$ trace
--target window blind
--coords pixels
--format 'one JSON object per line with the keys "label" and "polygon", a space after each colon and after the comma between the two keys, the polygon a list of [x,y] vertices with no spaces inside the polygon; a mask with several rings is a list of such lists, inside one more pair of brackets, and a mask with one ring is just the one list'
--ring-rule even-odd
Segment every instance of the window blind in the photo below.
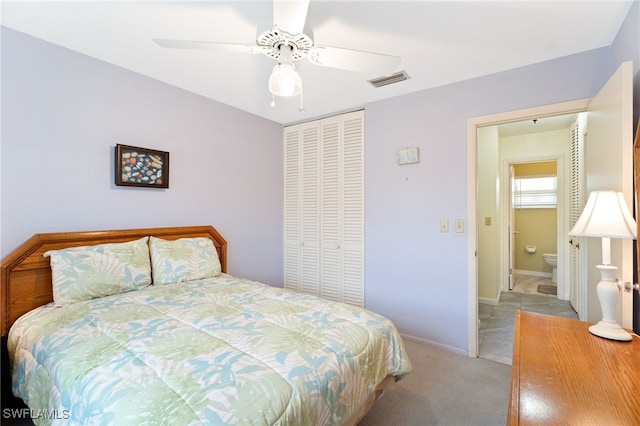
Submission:
{"label": "window blind", "polygon": [[557,179],[554,175],[550,177],[523,177],[515,179],[514,184],[512,204],[514,208],[519,209],[548,208],[557,208]]}

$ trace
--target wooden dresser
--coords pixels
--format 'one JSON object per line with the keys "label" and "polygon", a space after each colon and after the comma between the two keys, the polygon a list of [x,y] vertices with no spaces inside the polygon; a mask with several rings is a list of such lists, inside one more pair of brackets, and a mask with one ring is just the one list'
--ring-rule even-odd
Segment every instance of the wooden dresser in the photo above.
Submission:
{"label": "wooden dresser", "polygon": [[632,342],[621,342],[604,339],[590,334],[588,330],[590,323],[526,312],[516,311],[510,402],[507,425],[559,425],[640,425],[640,339],[634,335]]}

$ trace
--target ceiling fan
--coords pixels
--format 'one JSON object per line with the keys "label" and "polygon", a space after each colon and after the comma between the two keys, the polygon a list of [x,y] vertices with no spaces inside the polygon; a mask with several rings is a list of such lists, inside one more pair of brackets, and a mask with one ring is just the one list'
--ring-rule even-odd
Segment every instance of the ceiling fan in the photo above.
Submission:
{"label": "ceiling fan", "polygon": [[[295,62],[307,58],[312,64],[322,66],[369,73],[375,75],[387,75],[393,73],[400,61],[399,57],[390,55],[328,46],[315,46],[311,30],[305,27],[309,0],[273,0],[273,26],[263,31],[258,29],[256,44],[239,44],[204,41],[160,39],[153,39],[159,46],[167,48],[190,49],[219,50],[255,54],[263,54],[277,61],[269,80],[269,89],[272,94],[271,106],[275,106],[275,96],[288,97],[302,95],[302,81],[295,67]],[[301,97],[301,105],[299,109],[303,110]]]}

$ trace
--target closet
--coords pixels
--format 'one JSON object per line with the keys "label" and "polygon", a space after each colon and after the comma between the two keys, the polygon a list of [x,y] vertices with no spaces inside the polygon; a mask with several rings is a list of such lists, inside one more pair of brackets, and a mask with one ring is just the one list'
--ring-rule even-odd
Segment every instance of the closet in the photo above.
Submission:
{"label": "closet", "polygon": [[[570,129],[570,160],[569,229],[572,229],[581,214],[585,202],[584,197],[585,187],[584,164],[584,157],[585,123],[586,117],[582,114],[578,114]],[[580,320],[586,321],[586,299],[587,295],[583,283],[584,260],[580,248],[580,244],[577,237],[569,237],[570,251],[570,288],[569,293],[571,305],[577,313]]]}
{"label": "closet", "polygon": [[284,287],[338,301],[364,307],[364,110],[285,127],[284,136]]}

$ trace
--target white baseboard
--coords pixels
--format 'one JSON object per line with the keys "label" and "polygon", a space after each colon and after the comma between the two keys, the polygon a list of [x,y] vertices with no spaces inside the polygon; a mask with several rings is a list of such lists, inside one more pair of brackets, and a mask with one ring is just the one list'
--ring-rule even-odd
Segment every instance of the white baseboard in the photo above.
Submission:
{"label": "white baseboard", "polygon": [[513,270],[514,274],[530,276],[543,277],[551,278],[552,276],[553,275],[549,272],[532,271],[522,270]]}
{"label": "white baseboard", "polygon": [[404,339],[427,345],[438,347],[443,349],[454,353],[459,355],[468,356],[468,351],[458,348],[446,345],[425,339],[419,338],[420,337],[412,336],[407,334],[401,333],[401,335]]}
{"label": "white baseboard", "polygon": [[492,305],[493,306],[497,306],[499,303],[499,297],[495,299],[486,298],[480,297],[478,297],[478,302],[482,304]]}

